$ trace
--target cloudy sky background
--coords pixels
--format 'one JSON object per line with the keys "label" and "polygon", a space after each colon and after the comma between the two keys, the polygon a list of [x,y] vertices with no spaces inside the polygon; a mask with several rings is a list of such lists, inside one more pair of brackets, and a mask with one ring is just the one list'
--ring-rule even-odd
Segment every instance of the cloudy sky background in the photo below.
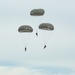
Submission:
{"label": "cloudy sky background", "polygon": [[[0,75],[26,75],[48,75],[52,74],[65,75],[75,75],[75,1],[73,0],[52,0],[54,1],[48,0],[31,0],[33,1],[27,0],[1,0],[0,3]],[[19,33],[18,32],[18,27],[25,24],[27,24],[32,26],[34,30],[34,31],[31,36],[28,42],[27,47],[27,52],[24,51],[24,43],[21,41],[23,41],[20,37]],[[50,23],[54,25],[54,31],[46,34],[45,32],[46,31],[41,32],[38,28],[39,36],[37,37],[35,36],[36,30],[40,23],[42,23],[43,22]],[[45,12],[44,16],[40,17],[34,17],[30,16],[30,11],[35,8],[42,8],[46,11]],[[48,38],[47,47],[44,51],[43,47],[44,43],[43,42],[47,40]],[[43,37],[43,35],[42,34],[45,34],[47,35]],[[24,35],[25,37],[28,35]],[[47,36],[49,37],[46,37]]]}

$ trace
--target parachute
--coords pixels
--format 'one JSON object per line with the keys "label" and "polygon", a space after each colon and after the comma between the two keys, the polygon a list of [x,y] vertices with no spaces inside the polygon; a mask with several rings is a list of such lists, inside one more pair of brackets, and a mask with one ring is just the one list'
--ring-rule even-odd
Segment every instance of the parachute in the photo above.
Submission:
{"label": "parachute", "polygon": [[39,28],[39,35],[40,35],[42,40],[44,44],[44,50],[46,46],[46,45],[50,38],[50,34],[51,35],[53,34],[50,32],[54,30],[54,26],[50,23],[41,23],[38,28]]}
{"label": "parachute", "polygon": [[33,16],[40,16],[44,15],[45,12],[44,9],[33,9],[32,11],[31,9],[30,15]]}
{"label": "parachute", "polygon": [[[37,16],[36,18],[34,18],[34,22],[35,22],[36,36],[38,36],[38,23],[41,22],[42,19],[42,17],[38,17],[38,16],[43,16],[45,12],[44,9],[41,9],[41,8],[40,9],[33,9],[30,11],[30,14],[31,16]],[[37,25],[36,25],[37,22]],[[37,17],[38,17],[38,18]]]}
{"label": "parachute", "polygon": [[51,31],[52,30],[54,30],[54,26],[52,24],[48,23],[43,23],[39,25],[39,29]]}
{"label": "parachute", "polygon": [[[21,33],[20,36],[22,42],[25,48],[25,52],[26,51],[28,42],[32,34],[31,33],[33,32],[33,28],[29,25],[23,25],[18,28],[18,32]],[[23,33],[25,34],[22,34]]]}
{"label": "parachute", "polygon": [[33,28],[31,26],[27,25],[22,25],[24,26],[20,26],[18,30],[18,32],[22,32],[20,33],[27,32],[33,32]]}

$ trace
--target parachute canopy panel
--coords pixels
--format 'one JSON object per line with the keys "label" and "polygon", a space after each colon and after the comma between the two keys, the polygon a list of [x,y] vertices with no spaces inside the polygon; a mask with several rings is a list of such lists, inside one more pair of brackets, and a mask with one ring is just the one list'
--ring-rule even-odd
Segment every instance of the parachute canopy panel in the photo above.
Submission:
{"label": "parachute canopy panel", "polygon": [[33,9],[32,11],[31,9],[30,15],[33,16],[40,16],[44,15],[45,12],[44,9]]}
{"label": "parachute canopy panel", "polygon": [[47,30],[51,31],[54,30],[54,26],[52,24],[48,23],[43,23],[39,25],[39,29],[43,30]]}
{"label": "parachute canopy panel", "polygon": [[18,28],[18,32],[23,32],[21,33],[26,32],[33,32],[33,28],[31,26],[27,25],[23,25]]}

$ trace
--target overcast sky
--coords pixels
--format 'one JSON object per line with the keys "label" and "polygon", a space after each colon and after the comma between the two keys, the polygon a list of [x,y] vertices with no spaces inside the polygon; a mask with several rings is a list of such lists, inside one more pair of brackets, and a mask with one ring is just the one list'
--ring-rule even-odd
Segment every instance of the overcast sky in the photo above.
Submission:
{"label": "overcast sky", "polygon": [[[26,75],[48,75],[52,74],[63,75],[75,75],[75,1],[73,0],[35,0],[0,0],[0,75]],[[18,28],[22,25],[29,25],[33,27],[33,33],[29,34],[21,34],[18,32]],[[54,31],[48,32],[39,30],[38,27],[40,23],[49,23],[53,24],[54,28]],[[39,17],[34,17],[30,16],[30,11],[33,9],[39,9],[37,8],[42,8],[45,10],[45,14],[43,16]],[[45,43],[47,46],[47,47],[44,51],[43,47]],[[35,34],[37,30],[39,35],[37,38]],[[27,46],[27,50],[25,53],[24,49],[26,45]],[[24,43],[27,41],[27,44]],[[27,40],[24,38],[28,38]]]}

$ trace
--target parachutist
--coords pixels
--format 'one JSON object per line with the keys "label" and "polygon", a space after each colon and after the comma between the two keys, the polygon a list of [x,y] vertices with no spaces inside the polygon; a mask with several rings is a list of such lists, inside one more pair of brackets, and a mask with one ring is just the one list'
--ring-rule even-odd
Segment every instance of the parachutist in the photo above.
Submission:
{"label": "parachutist", "polygon": [[25,48],[25,52],[27,50],[26,46]]}
{"label": "parachutist", "polygon": [[36,33],[36,36],[38,36],[38,33]]}
{"label": "parachutist", "polygon": [[46,45],[44,45],[44,50],[46,47]]}

